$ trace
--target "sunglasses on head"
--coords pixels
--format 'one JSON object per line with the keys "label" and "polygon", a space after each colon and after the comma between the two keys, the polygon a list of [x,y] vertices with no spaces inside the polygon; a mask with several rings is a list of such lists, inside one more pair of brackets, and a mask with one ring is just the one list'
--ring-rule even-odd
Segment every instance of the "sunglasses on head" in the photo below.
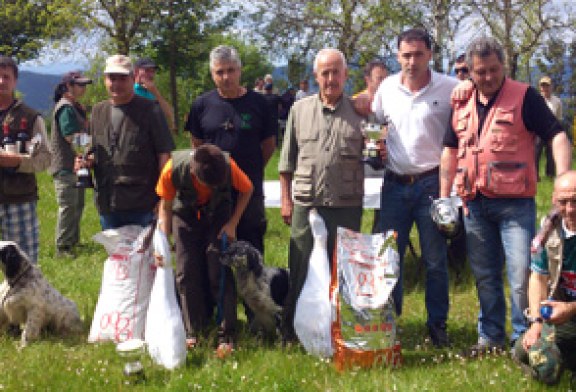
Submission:
{"label": "sunglasses on head", "polygon": [[455,73],[457,73],[457,74],[462,72],[463,73],[468,73],[469,71],[470,70],[466,67],[462,67],[460,68],[455,68]]}

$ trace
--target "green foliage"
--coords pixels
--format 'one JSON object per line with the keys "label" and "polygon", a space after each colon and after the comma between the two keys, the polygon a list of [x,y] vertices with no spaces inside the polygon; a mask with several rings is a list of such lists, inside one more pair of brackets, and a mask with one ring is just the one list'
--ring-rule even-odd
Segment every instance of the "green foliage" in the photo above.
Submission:
{"label": "green foliage", "polygon": [[73,0],[39,0],[35,1],[23,0],[0,0],[0,54],[10,56],[22,61],[35,58],[43,47],[49,40],[71,36],[74,27],[78,25],[78,19],[71,18],[67,10],[77,2]]}

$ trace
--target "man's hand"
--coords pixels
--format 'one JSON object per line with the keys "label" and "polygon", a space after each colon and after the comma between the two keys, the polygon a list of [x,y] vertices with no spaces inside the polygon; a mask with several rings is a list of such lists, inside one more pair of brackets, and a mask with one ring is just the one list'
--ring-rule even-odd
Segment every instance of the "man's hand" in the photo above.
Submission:
{"label": "man's hand", "polygon": [[542,323],[534,322],[526,332],[523,337],[522,344],[523,348],[527,351],[537,342],[540,337],[542,329]]}
{"label": "man's hand", "polygon": [[284,200],[284,198],[281,202],[281,215],[283,220],[285,224],[290,226],[291,225],[291,221],[293,210],[293,204],[292,200]]}
{"label": "man's hand", "polygon": [[236,237],[236,224],[233,224],[235,223],[228,221],[222,228],[217,238],[221,239],[223,234],[225,233],[227,237],[228,241],[232,242],[235,241]]}
{"label": "man's hand", "polygon": [[157,96],[158,92],[158,91],[157,87],[152,79],[146,78],[142,78],[141,80],[141,84],[145,89],[149,91],[155,96]]}
{"label": "man's hand", "polygon": [[371,108],[372,97],[367,93],[363,93],[363,94],[358,95],[353,101],[354,108],[357,113],[362,116],[367,116],[372,113]]}
{"label": "man's hand", "polygon": [[22,160],[22,159],[18,153],[7,152],[5,151],[0,151],[0,167],[7,168],[15,168],[19,166]]}
{"label": "man's hand", "polygon": [[74,166],[74,172],[76,173],[79,169],[83,168],[87,168],[89,169],[93,167],[94,165],[94,157],[91,155],[84,157],[80,155],[79,155],[75,157]]}
{"label": "man's hand", "polygon": [[471,96],[473,92],[474,88],[474,84],[469,80],[465,80],[456,85],[452,92],[451,97],[451,101],[452,107],[467,101]]}
{"label": "man's hand", "polygon": [[571,303],[559,301],[548,300],[542,302],[542,305],[548,305],[552,307],[552,315],[548,321],[555,325],[559,325],[565,323],[571,319],[575,315],[575,310]]}

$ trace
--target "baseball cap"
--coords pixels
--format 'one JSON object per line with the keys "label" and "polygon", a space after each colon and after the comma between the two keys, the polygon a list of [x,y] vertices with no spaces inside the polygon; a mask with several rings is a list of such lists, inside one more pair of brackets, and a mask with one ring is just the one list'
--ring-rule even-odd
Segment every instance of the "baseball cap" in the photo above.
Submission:
{"label": "baseball cap", "polygon": [[545,76],[541,78],[539,82],[540,86],[542,84],[547,84],[551,85],[552,83],[551,78],[547,76]]}
{"label": "baseball cap", "polygon": [[159,68],[153,60],[149,58],[140,58],[134,63],[135,68],[152,68],[159,69]]}
{"label": "baseball cap", "polygon": [[83,76],[80,71],[70,71],[63,75],[62,79],[62,83],[71,83],[79,85],[84,85],[91,84],[92,80]]}
{"label": "baseball cap", "polygon": [[118,54],[107,58],[106,62],[106,66],[103,74],[117,74],[128,75],[133,72],[132,63],[129,57],[122,55]]}

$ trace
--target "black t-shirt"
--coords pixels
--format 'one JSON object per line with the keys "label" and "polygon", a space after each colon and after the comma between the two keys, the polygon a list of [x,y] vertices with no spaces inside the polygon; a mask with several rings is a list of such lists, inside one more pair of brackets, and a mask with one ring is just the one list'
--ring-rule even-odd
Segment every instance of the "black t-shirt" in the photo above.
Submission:
{"label": "black t-shirt", "polygon": [[238,98],[230,99],[222,98],[215,89],[202,95],[195,100],[191,107],[185,129],[190,132],[196,138],[216,145],[225,151],[229,152],[238,165],[247,175],[253,183],[255,195],[263,195],[263,173],[264,169],[261,142],[272,136],[276,136],[277,128],[267,103],[261,94],[249,90],[246,94]]}
{"label": "black t-shirt", "polygon": [[[562,127],[559,121],[549,108],[544,99],[533,87],[529,87],[525,94],[522,106],[522,118],[527,130],[534,133],[547,143],[557,134],[562,132]],[[458,148],[458,138],[452,126],[452,121],[450,121],[445,135],[443,141],[443,146],[451,148]],[[489,111],[498,95],[497,93],[485,106],[477,101],[477,111],[479,119],[479,133],[483,126],[485,117]]]}
{"label": "black t-shirt", "polygon": [[281,101],[280,97],[278,95],[274,94],[267,94],[265,93],[261,95],[266,101],[268,105],[270,112],[272,116],[275,120],[275,123],[277,123],[279,112],[279,108]]}

